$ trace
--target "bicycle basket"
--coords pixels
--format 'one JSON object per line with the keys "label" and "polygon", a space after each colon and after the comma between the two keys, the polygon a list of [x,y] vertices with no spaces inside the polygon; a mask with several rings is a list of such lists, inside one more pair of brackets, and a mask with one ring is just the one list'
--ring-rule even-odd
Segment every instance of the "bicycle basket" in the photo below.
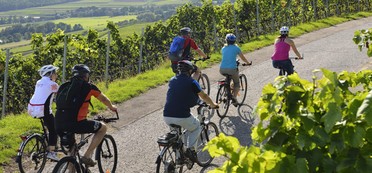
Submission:
{"label": "bicycle basket", "polygon": [[159,137],[158,138],[157,143],[161,146],[167,146],[177,141],[178,135],[174,133],[169,132],[169,133],[166,134]]}
{"label": "bicycle basket", "polygon": [[67,148],[69,148],[74,145],[75,141],[75,134],[71,132],[63,132],[60,136],[61,139],[60,140],[61,146],[63,146]]}

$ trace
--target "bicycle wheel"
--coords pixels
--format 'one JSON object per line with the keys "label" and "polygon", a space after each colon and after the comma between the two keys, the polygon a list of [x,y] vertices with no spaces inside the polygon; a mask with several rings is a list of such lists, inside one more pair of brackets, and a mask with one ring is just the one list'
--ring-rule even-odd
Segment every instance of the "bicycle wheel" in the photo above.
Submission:
{"label": "bicycle wheel", "polygon": [[238,113],[242,119],[243,120],[244,120],[250,123],[251,124],[253,124],[255,119],[255,115],[254,114],[253,109],[250,105],[244,104],[243,104],[238,107]]}
{"label": "bicycle wheel", "polygon": [[202,73],[198,81],[198,82],[201,87],[205,92],[206,93],[209,95],[210,93],[210,83],[209,78],[206,74]]}
{"label": "bicycle wheel", "polygon": [[165,146],[161,151],[157,159],[156,164],[157,162],[156,173],[182,173],[183,165],[177,165],[176,162],[176,154],[174,150],[169,146]]}
{"label": "bicycle wheel", "polygon": [[207,166],[211,163],[214,158],[209,154],[208,150],[203,150],[205,146],[206,146],[208,142],[219,134],[217,126],[212,122],[210,122],[205,125],[204,125],[200,135],[200,137],[198,140],[198,145],[196,149],[197,155],[197,164],[202,167],[206,167]]}
{"label": "bicycle wheel", "polygon": [[237,100],[240,105],[243,104],[246,98],[247,90],[247,79],[245,75],[244,74],[240,74],[239,78],[240,84],[240,88],[237,96]]}
{"label": "bicycle wheel", "polygon": [[46,163],[46,145],[44,139],[38,134],[36,134],[31,136],[22,143],[18,154],[17,157],[18,166],[21,173],[41,173],[43,170]]}
{"label": "bicycle wheel", "polygon": [[219,87],[216,98],[216,103],[220,106],[218,107],[220,108],[216,109],[217,115],[221,118],[225,117],[229,108],[230,104],[230,100],[228,98],[227,90],[225,85],[223,85]]}
{"label": "bicycle wheel", "polygon": [[65,158],[60,159],[54,168],[52,172],[53,173],[81,173],[80,165],[78,163],[75,158],[76,157],[69,156],[67,157],[63,157]]}
{"label": "bicycle wheel", "polygon": [[99,146],[97,147],[96,152],[96,158],[98,165],[99,171],[102,173],[108,173],[115,172],[116,170],[118,158],[117,146],[114,139],[111,135],[108,135],[106,134],[103,139]]}

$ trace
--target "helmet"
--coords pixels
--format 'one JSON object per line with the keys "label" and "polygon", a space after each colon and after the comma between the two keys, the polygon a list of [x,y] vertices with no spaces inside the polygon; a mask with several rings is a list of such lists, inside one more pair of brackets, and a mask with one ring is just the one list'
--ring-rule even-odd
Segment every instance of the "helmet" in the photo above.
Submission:
{"label": "helmet", "polygon": [[82,75],[86,74],[91,72],[88,66],[87,66],[83,64],[79,64],[75,65],[72,69],[72,72],[73,76]]}
{"label": "helmet", "polygon": [[236,42],[234,41],[236,41],[236,36],[234,34],[230,33],[226,35],[226,41]]}
{"label": "helmet", "polygon": [[188,27],[183,27],[185,28],[181,28],[180,31],[182,34],[187,34],[191,32],[191,29]]}
{"label": "helmet", "polygon": [[192,64],[193,63],[187,60],[182,60],[178,62],[178,71],[182,73],[183,72],[189,72],[190,70],[194,70],[194,65]]}
{"label": "helmet", "polygon": [[280,34],[282,35],[290,33],[289,32],[289,27],[285,26],[282,26],[280,29]]}
{"label": "helmet", "polygon": [[38,71],[41,77],[48,75],[50,75],[49,71],[50,72],[58,70],[58,67],[51,65],[46,65],[42,67],[38,70]]}

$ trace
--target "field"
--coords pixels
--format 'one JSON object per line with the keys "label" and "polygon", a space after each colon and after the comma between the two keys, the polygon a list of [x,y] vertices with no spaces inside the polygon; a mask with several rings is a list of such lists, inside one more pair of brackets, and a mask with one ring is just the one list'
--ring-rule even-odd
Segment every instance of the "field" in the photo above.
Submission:
{"label": "field", "polygon": [[127,16],[119,16],[113,17],[107,16],[95,17],[77,18],[69,18],[57,20],[50,21],[56,23],[62,22],[68,24],[69,24],[72,26],[76,24],[80,24],[82,25],[84,29],[91,29],[89,28],[100,30],[106,27],[107,23],[110,21],[116,23],[120,21],[128,20],[132,19],[136,19],[136,15],[131,15]]}
{"label": "field", "polygon": [[55,5],[25,9],[21,10],[16,10],[5,12],[0,12],[0,16],[5,16],[14,15],[21,16],[19,15],[30,16],[38,16],[49,15],[57,13],[65,12],[68,10],[73,10],[82,7],[90,7],[94,6],[99,7],[109,7],[114,8],[128,6],[138,6],[150,4],[158,5],[175,4],[182,4],[188,2],[189,2],[189,0],[183,1],[185,0],[156,0],[158,1],[150,0],[81,0],[81,1],[69,3]]}

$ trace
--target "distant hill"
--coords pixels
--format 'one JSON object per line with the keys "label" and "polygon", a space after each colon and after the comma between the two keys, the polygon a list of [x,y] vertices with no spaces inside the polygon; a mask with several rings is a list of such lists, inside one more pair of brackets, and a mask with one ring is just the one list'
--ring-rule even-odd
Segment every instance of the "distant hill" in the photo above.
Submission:
{"label": "distant hill", "polygon": [[50,5],[59,4],[63,3],[79,1],[80,0],[0,0],[0,12],[15,10],[18,10],[33,7],[38,7]]}

